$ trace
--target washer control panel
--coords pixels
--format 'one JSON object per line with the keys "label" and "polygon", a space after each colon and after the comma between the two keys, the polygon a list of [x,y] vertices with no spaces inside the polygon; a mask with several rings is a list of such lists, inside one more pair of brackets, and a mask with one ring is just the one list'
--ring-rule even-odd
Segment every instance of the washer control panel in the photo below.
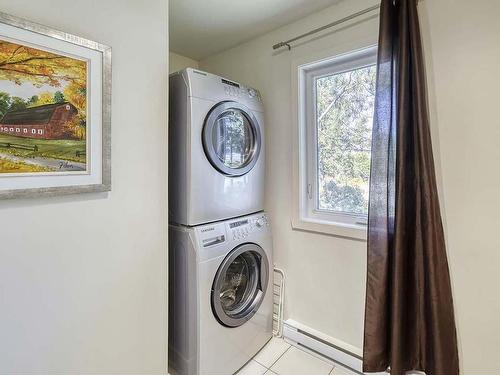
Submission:
{"label": "washer control panel", "polygon": [[245,218],[237,219],[228,223],[228,238],[235,240],[243,240],[247,238],[250,234],[263,229],[269,226],[269,223],[267,214],[259,214],[254,216]]}
{"label": "washer control panel", "polygon": [[226,238],[226,234],[225,229],[223,224],[217,224],[213,225],[209,225],[198,228],[198,234],[201,247],[209,247],[220,244],[225,242]]}
{"label": "washer control panel", "polygon": [[221,223],[216,223],[204,225],[196,227],[195,231],[200,248],[213,248],[223,244],[227,241],[244,241],[253,233],[257,233],[261,231],[269,230],[269,223],[268,216],[265,212],[252,215],[231,220]]}

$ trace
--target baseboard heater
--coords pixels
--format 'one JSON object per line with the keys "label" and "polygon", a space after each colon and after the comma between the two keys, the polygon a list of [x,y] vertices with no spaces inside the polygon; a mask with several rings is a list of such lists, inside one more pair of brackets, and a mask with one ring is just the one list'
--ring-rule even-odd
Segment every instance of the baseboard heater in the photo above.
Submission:
{"label": "baseboard heater", "polygon": [[[364,374],[362,371],[362,353],[361,349],[335,339],[291,319],[287,319],[283,325],[283,335],[286,340],[295,345],[303,348],[332,361],[339,365],[359,374]],[[387,375],[386,371],[385,372],[370,375]]]}

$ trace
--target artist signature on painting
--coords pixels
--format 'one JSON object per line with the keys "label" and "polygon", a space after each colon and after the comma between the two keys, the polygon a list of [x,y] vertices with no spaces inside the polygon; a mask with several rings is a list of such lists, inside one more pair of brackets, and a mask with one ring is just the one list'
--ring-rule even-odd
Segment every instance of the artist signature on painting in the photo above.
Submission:
{"label": "artist signature on painting", "polygon": [[73,169],[76,167],[71,163],[70,163],[67,161],[63,161],[59,163],[59,169]]}

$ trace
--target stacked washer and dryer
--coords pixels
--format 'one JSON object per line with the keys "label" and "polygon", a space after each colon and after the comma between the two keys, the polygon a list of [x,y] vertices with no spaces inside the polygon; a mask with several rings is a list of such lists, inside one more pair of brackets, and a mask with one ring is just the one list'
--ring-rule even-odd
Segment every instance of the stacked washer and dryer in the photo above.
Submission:
{"label": "stacked washer and dryer", "polygon": [[272,240],[267,215],[263,211],[265,170],[263,132],[263,108],[259,91],[215,75],[190,68],[170,75],[169,164],[169,216],[171,224],[169,230],[169,370],[172,375],[232,375],[255,355],[272,336],[272,291],[273,285]]}

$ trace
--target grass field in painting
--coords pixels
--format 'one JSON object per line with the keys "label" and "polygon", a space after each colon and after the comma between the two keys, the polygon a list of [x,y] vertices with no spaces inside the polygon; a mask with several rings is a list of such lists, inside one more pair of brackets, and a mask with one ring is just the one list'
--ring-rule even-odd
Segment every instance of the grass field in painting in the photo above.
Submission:
{"label": "grass field in painting", "polygon": [[[25,158],[40,157],[66,160],[69,161],[84,163],[86,162],[85,150],[86,150],[86,140],[51,140],[17,137],[9,135],[0,134],[0,153],[13,155]],[[7,143],[31,147],[34,146],[38,146],[38,151],[28,150],[12,147],[5,147],[6,142]],[[83,154],[77,156],[77,151]]]}
{"label": "grass field in painting", "polygon": [[17,161],[16,162],[8,160],[2,159],[0,156],[0,169],[1,173],[20,173],[43,172],[50,172],[51,169],[39,166]]}

